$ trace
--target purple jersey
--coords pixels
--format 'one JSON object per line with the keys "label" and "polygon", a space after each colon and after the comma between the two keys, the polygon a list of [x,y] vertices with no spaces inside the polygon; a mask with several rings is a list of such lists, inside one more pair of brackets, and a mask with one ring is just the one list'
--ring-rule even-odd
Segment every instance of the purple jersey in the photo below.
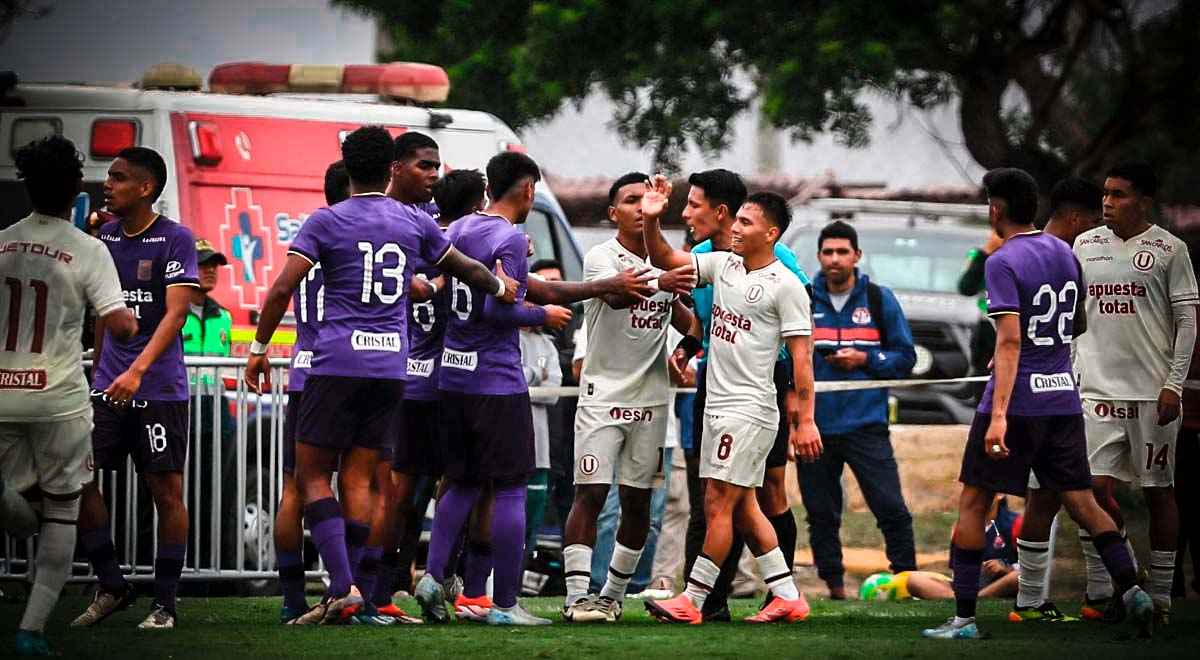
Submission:
{"label": "purple jersey", "polygon": [[[120,221],[111,221],[101,227],[99,237],[108,248],[118,271],[125,301],[138,320],[138,333],[128,341],[121,342],[108,335],[104,340],[100,360],[93,375],[93,389],[104,390],[133,363],[146,346],[166,313],[166,288],[179,285],[198,286],[197,254],[193,235],[185,226],[160,215],[141,233],[131,237],[123,232]],[[138,400],[157,401],[176,401],[189,399],[189,384],[183,359],[182,338],[177,336],[143,375],[139,389],[133,397]]]}
{"label": "purple jersey", "polygon": [[312,347],[313,355],[309,375],[322,375],[406,380],[407,357],[407,294],[413,266],[407,255],[419,256],[430,263],[439,263],[451,246],[430,216],[415,211],[381,194],[358,195],[333,206],[316,210],[306,221],[288,251],[321,266],[324,278],[324,314]]}
{"label": "purple jersey", "polygon": [[[407,372],[408,380],[404,394],[406,400],[432,401],[440,398],[438,394],[438,383],[446,320],[449,309],[451,287],[447,285],[440,288],[431,300],[410,305],[410,318],[408,333],[410,347]],[[442,274],[440,270],[418,262],[416,271],[431,280]]]}
{"label": "purple jersey", "polygon": [[293,308],[296,321],[296,338],[293,348],[289,372],[288,392],[302,392],[312,361],[312,351],[319,329],[319,324],[324,315],[324,278],[319,262],[310,269],[293,294]]}
{"label": "purple jersey", "polygon": [[488,266],[500,259],[506,273],[519,282],[516,304],[507,304],[482,291],[476,290],[455,279],[450,284],[450,311],[445,332],[439,386],[442,391],[471,394],[506,395],[528,392],[523,370],[519,344],[519,326],[542,326],[545,322],[545,309],[524,306],[528,272],[528,243],[525,235],[505,218],[488,214],[474,214],[462,217],[450,225],[447,235],[458,251]]}
{"label": "purple jersey", "polygon": [[[1013,236],[987,260],[985,267],[988,315],[995,317],[1007,314],[1018,314],[1020,319],[1021,345],[1017,372],[1008,410],[1008,414],[1028,416],[1082,414],[1082,407],[1071,367],[1070,350],[1077,302],[1085,295],[1081,283],[1081,270],[1069,245],[1049,234],[1037,232]],[[978,410],[983,413],[991,413],[995,378],[988,382]]]}

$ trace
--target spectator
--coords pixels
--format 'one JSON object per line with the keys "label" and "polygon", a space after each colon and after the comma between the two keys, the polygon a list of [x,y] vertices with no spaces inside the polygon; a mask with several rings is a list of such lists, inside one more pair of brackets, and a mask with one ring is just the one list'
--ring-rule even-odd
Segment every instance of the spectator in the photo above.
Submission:
{"label": "spectator", "polygon": [[[798,462],[799,483],[808,518],[811,544],[819,574],[836,600],[846,597],[839,530],[843,505],[840,482],[844,465],[849,464],[885,538],[887,555],[894,573],[916,570],[912,519],[904,501],[888,428],[888,389],[817,393],[816,420],[826,451],[813,463]],[[875,285],[856,266],[862,255],[853,226],[837,220],[823,228],[817,241],[821,271],[811,286],[813,304],[814,372],[816,381],[842,381],[907,378],[916,360],[910,329],[897,300],[889,289]]]}
{"label": "spectator", "polygon": [[[549,480],[550,462],[548,408],[558,401],[558,395],[535,394],[531,392],[532,417],[533,421],[536,471],[528,480],[526,503],[526,555],[531,555],[537,546],[537,534],[542,522],[548,497],[547,486]],[[529,387],[557,387],[561,385],[562,379],[557,350],[549,338],[537,328],[526,327],[521,329],[520,346],[525,378]]]}
{"label": "spectator", "polygon": [[[216,301],[210,294],[217,287],[219,267],[228,264],[226,256],[217,251],[209,241],[201,238],[196,240],[199,286],[191,291],[190,309],[181,332],[183,341],[183,351],[186,356],[230,357],[232,320],[230,312]],[[200,395],[194,395],[200,408],[200,439],[212,438],[213,408],[212,397],[222,395],[216,368],[200,368]],[[232,434],[232,420],[227,406],[220,404],[221,436],[226,437]],[[196,387],[197,379],[193,376],[190,381]]]}

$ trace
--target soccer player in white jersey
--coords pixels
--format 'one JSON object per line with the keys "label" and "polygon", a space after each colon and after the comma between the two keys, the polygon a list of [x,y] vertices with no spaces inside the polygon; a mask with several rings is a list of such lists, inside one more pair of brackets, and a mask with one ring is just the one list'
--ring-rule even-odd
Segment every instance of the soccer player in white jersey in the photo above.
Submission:
{"label": "soccer player in white jersey", "polygon": [[803,460],[816,460],[823,448],[815,422],[810,301],[801,280],[774,256],[774,246],[791,222],[787,201],[772,192],[750,194],[737,212],[732,235],[732,253],[691,254],[670,249],[661,234],[658,221],[669,200],[671,186],[661,174],[643,196],[644,236],[652,265],[669,270],[692,263],[697,270],[698,285],[713,284],[714,292],[706,404],[705,408],[700,477],[708,479],[705,501],[707,528],[703,550],[693,566],[685,593],[671,600],[646,602],[647,609],[662,621],[701,624],[701,610],[728,553],[734,525],[743,533],[770,591],[770,602],[747,622],[803,621],[810,608],[795,586],[771,524],[759,507],[754,489],[762,483],[767,456],[774,444],[779,418],[772,372],[781,346],[785,343],[793,360],[793,381],[799,405],[789,422],[792,447]]}
{"label": "soccer player in white jersey", "polygon": [[[584,302],[588,350],[581,373],[581,389],[575,420],[575,496],[564,530],[564,567],[567,591],[562,618],[576,622],[614,622],[620,618],[625,590],[638,564],[649,532],[652,488],[662,483],[663,455],[670,401],[666,340],[670,326],[686,334],[692,320],[692,315],[670,290],[682,281],[686,290],[695,279],[691,265],[673,272],[651,271],[658,279],[658,291],[645,299],[632,295],[607,295]],[[609,189],[609,217],[617,226],[617,236],[589,250],[584,260],[584,278],[590,281],[614,275],[635,266],[638,270],[649,266],[643,235],[641,203],[647,175],[635,171],[618,178]],[[598,518],[614,481],[619,487],[621,515],[608,575],[598,598],[591,600],[587,596]]]}
{"label": "soccer player in white jersey", "polygon": [[[118,274],[106,247],[98,240],[76,229],[70,222],[73,201],[82,187],[82,159],[71,140],[53,135],[20,148],[14,161],[33,205],[33,213],[0,233],[0,278],[8,285],[0,289],[0,327],[5,344],[0,354],[0,529],[18,540],[39,532],[35,578],[16,639],[15,655],[57,655],[41,634],[45,623],[71,570],[82,485],[92,480],[91,459],[92,408],[80,360],[81,334],[86,304],[91,303],[111,335],[125,341],[137,333],[136,319],[125,305]],[[30,502],[40,500],[40,512]]]}
{"label": "soccer player in white jersey", "polygon": [[[1182,387],[1196,339],[1197,284],[1185,243],[1147,220],[1157,186],[1154,172],[1144,163],[1128,163],[1110,169],[1104,183],[1103,212],[1104,225],[1080,235],[1073,244],[1088,288],[1086,300],[1087,330],[1078,341],[1075,368],[1080,377],[1090,464],[1096,498],[1122,528],[1123,518],[1112,493],[1115,479],[1141,484],[1150,514],[1150,593],[1156,607],[1156,622],[1165,623],[1169,620],[1171,586],[1179,523],[1174,494],[1174,443],[1180,424]],[[1083,614],[1087,618],[1105,618],[1100,605],[1113,594],[1109,578],[1089,542],[1083,544],[1089,578]]]}

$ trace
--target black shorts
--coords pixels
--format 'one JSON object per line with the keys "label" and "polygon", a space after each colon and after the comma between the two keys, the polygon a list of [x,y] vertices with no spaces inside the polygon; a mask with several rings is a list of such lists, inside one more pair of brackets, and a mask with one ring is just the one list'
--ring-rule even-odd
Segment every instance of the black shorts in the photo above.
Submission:
{"label": "black shorts", "polygon": [[282,469],[285,474],[293,475],[295,470],[296,438],[296,430],[303,390],[289,391],[287,395],[287,405],[284,418],[282,458]]}
{"label": "black shorts", "polygon": [[352,445],[369,449],[381,449],[394,446],[399,432],[404,381],[391,379],[311,375],[306,381],[296,423],[295,441],[310,445],[344,450]]}
{"label": "black shorts", "polygon": [[528,477],[536,468],[531,406],[528,393],[505,395],[479,395],[443,392],[440,413],[444,430],[440,456],[446,475],[453,480],[468,483],[479,483],[489,480],[509,480]]}
{"label": "black shorts", "polygon": [[788,465],[788,446],[790,439],[790,426],[787,418],[786,405],[786,395],[791,381],[790,360],[775,361],[773,377],[776,390],[776,400],[779,412],[779,424],[774,444],[766,459],[766,468],[770,469]]}
{"label": "black shorts", "polygon": [[991,415],[977,412],[971,426],[963,458],[959,479],[962,483],[994,492],[1026,497],[1030,470],[1037,476],[1041,488],[1059,491],[1085,490],[1091,488],[1091,477],[1082,415],[1008,416],[1005,442],[1011,454],[1005,459],[995,460],[988,457],[984,441],[991,419]]}
{"label": "black shorts", "polygon": [[189,401],[133,401],[128,405],[116,406],[104,401],[103,392],[92,391],[93,422],[92,443],[94,463],[97,469],[117,470],[124,467],[126,457],[131,457],[138,472],[152,473],[165,472],[183,472],[186,466],[189,438]]}
{"label": "black shorts", "polygon": [[442,432],[440,401],[434,400],[405,400],[403,408],[402,432],[392,462],[392,469],[399,473],[415,476],[438,476],[442,473],[441,462],[439,457]]}

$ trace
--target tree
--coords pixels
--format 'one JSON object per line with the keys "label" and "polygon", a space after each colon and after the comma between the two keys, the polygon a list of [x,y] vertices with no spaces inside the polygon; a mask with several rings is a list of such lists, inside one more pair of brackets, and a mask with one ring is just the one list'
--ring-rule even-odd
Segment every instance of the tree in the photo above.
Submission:
{"label": "tree", "polygon": [[42,18],[52,13],[52,8],[49,4],[33,0],[0,0],[0,43],[6,40],[13,24],[17,19],[25,17],[34,18]]}
{"label": "tree", "polygon": [[744,0],[740,2],[677,0],[637,3],[620,0],[450,0],[440,3],[395,3],[384,0],[332,0],[337,4],[376,16],[396,47],[382,59],[429,61],[445,65],[453,83],[451,103],[487,109],[517,128],[554,115],[567,102],[579,103],[597,87],[617,104],[615,124],[624,140],[653,146],[657,165],[671,169],[689,139],[710,154],[727,147],[731,121],[760,97],[763,117],[802,141],[830,131],[848,146],[865,147],[872,116],[859,99],[865,90],[878,90],[925,108],[957,99],[967,149],[983,167],[1016,166],[1029,170],[1046,189],[1068,172],[1097,177],[1118,158],[1139,157],[1152,160],[1164,174],[1168,196],[1200,200],[1200,180],[1191,167],[1169,168],[1170,164],[1195,164],[1200,146],[1200,87],[1195,72],[1200,61],[1200,2],[1158,0],[917,0],[882,2],[871,0]]}

